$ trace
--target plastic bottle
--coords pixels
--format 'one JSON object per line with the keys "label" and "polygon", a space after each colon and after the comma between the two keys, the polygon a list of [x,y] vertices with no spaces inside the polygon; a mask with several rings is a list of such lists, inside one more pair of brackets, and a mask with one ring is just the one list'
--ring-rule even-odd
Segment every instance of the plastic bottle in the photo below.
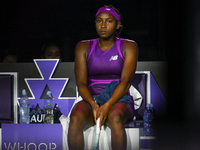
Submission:
{"label": "plastic bottle", "polygon": [[53,99],[51,95],[51,92],[49,91],[47,91],[46,96],[44,100],[43,111],[44,109],[44,123],[47,124],[53,124],[54,122],[53,107]]}
{"label": "plastic bottle", "polygon": [[143,120],[144,124],[143,135],[146,136],[154,136],[153,125],[155,115],[153,107],[153,104],[148,104],[147,103],[146,108],[143,115]]}
{"label": "plastic bottle", "polygon": [[29,124],[30,122],[29,111],[30,113],[29,100],[27,96],[27,94],[24,88],[22,91],[22,96],[20,100],[19,101],[19,106],[20,104],[19,110],[20,114],[19,115],[19,123],[22,124]]}

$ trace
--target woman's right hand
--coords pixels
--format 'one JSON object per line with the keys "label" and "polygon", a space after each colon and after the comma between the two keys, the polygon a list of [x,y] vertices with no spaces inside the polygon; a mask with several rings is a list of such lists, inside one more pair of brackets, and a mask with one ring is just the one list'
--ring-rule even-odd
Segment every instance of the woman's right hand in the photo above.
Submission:
{"label": "woman's right hand", "polygon": [[93,115],[95,122],[96,124],[97,122],[98,117],[99,118],[98,112],[99,108],[99,105],[94,102],[94,103],[91,104]]}

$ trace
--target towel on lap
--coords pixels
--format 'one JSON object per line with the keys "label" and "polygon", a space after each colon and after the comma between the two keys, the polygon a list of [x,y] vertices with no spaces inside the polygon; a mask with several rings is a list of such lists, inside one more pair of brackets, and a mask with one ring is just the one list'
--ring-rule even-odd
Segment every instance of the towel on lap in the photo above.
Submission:
{"label": "towel on lap", "polygon": [[[110,98],[112,95],[116,87],[119,85],[120,81],[112,81],[111,83],[107,84],[103,92],[98,96],[94,96],[94,98],[97,104],[100,106],[104,105]],[[131,97],[129,95],[124,95],[120,100],[119,98],[118,102],[123,102],[129,104],[131,103]]]}

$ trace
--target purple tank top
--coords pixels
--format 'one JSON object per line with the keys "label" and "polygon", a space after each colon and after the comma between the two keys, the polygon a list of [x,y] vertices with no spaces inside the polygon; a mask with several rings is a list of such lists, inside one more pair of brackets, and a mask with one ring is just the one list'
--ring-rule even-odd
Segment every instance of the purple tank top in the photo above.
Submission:
{"label": "purple tank top", "polygon": [[99,95],[105,88],[106,84],[110,83],[112,81],[120,81],[121,79],[121,74],[123,66],[124,59],[123,54],[123,48],[122,50],[124,39],[122,39],[116,38],[116,42],[114,44],[111,49],[104,51],[101,50],[98,45],[98,39],[90,40],[90,44],[88,52],[87,64],[88,72],[88,87],[92,95],[95,96]]}

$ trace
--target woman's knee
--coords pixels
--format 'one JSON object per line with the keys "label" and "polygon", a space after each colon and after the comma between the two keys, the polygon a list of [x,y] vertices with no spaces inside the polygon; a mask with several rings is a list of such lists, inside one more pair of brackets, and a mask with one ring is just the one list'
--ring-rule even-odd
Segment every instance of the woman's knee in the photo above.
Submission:
{"label": "woman's knee", "polygon": [[70,117],[70,121],[73,121],[71,122],[75,121],[78,122],[76,121],[81,121],[84,116],[83,112],[79,111],[73,111],[75,112],[71,113]]}
{"label": "woman's knee", "polygon": [[123,116],[121,112],[119,111],[113,111],[109,113],[107,119],[107,123],[109,126],[113,126],[111,125],[116,126],[118,124],[123,124]]}
{"label": "woman's knee", "polygon": [[83,102],[79,102],[73,109],[70,116],[70,126],[73,126],[75,128],[80,127],[78,128],[84,129],[91,125],[93,122],[92,113],[88,106],[85,102],[81,101]]}
{"label": "woman's knee", "polygon": [[81,125],[83,123],[83,119],[84,117],[83,112],[77,111],[75,112],[73,112],[70,116],[70,125],[77,126]]}

